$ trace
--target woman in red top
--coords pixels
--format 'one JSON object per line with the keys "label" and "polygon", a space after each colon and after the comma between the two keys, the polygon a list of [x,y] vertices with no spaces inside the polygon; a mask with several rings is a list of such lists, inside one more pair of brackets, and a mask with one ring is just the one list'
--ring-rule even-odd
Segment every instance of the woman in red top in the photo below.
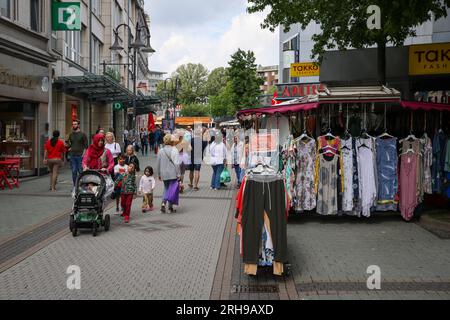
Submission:
{"label": "woman in red top", "polygon": [[93,143],[90,145],[85,154],[82,161],[83,169],[85,170],[89,169],[94,170],[99,170],[110,175],[113,171],[114,167],[114,162],[113,157],[111,153],[105,146],[105,135],[100,133],[93,136]]}
{"label": "woman in red top", "polygon": [[53,131],[53,135],[52,139],[48,140],[45,145],[44,162],[45,165],[48,165],[50,173],[50,190],[55,192],[56,188],[56,183],[59,172],[59,168],[61,167],[63,163],[65,150],[65,145],[63,141],[59,139],[60,133],[58,130]]}

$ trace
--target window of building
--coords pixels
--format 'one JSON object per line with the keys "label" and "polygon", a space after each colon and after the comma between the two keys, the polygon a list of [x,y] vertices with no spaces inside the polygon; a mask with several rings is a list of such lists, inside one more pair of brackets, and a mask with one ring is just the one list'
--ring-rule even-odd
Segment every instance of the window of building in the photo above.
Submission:
{"label": "window of building", "polygon": [[82,49],[81,46],[81,31],[66,31],[65,34],[65,57],[79,64],[81,64]]}
{"label": "window of building", "polygon": [[283,51],[298,50],[298,35],[290,39],[283,43]]}
{"label": "window of building", "polygon": [[115,28],[122,23],[122,10],[116,0],[115,2],[114,0],[113,22],[113,28]]}
{"label": "window of building", "polygon": [[41,23],[42,19],[42,1],[40,0],[30,0],[30,26],[31,30],[38,32],[42,31]]}
{"label": "window of building", "polygon": [[0,0],[0,15],[4,17],[11,18],[11,0]]}
{"label": "window of building", "polygon": [[91,71],[95,74],[100,74],[102,71],[100,69],[101,51],[102,45],[100,41],[97,38],[93,37],[93,48],[92,52],[93,52],[92,64],[93,70]]}
{"label": "window of building", "polygon": [[100,17],[101,15],[101,6],[102,0],[92,0],[92,11],[96,16]]}

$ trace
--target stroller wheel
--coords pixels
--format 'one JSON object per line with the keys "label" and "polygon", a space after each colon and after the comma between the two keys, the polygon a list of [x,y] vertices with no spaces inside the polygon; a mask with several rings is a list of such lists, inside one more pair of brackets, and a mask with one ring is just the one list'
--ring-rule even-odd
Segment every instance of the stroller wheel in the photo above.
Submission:
{"label": "stroller wheel", "polygon": [[73,215],[70,215],[70,219],[69,226],[70,231],[73,232],[73,229],[77,228],[76,227],[76,223]]}
{"label": "stroller wheel", "polygon": [[106,216],[105,214],[104,221],[104,230],[107,231],[110,229],[110,217],[108,213]]}
{"label": "stroller wheel", "polygon": [[98,226],[97,222],[93,222],[93,226],[92,233],[94,237],[97,235],[98,230]]}

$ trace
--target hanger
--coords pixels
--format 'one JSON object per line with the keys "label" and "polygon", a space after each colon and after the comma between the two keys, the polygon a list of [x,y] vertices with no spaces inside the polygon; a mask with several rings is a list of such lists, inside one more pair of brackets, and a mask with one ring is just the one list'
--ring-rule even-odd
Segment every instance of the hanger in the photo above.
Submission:
{"label": "hanger", "polygon": [[384,105],[384,131],[380,136],[379,134],[378,138],[395,138],[387,132],[386,117],[386,102]]}

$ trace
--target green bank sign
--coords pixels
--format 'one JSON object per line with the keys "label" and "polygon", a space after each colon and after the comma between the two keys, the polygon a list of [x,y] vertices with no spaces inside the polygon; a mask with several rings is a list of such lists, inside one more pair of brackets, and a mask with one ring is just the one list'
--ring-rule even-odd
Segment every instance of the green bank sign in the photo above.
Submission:
{"label": "green bank sign", "polygon": [[80,2],[60,2],[52,1],[52,26],[53,30],[58,31],[64,30],[65,31],[77,31],[81,30],[81,11]]}

